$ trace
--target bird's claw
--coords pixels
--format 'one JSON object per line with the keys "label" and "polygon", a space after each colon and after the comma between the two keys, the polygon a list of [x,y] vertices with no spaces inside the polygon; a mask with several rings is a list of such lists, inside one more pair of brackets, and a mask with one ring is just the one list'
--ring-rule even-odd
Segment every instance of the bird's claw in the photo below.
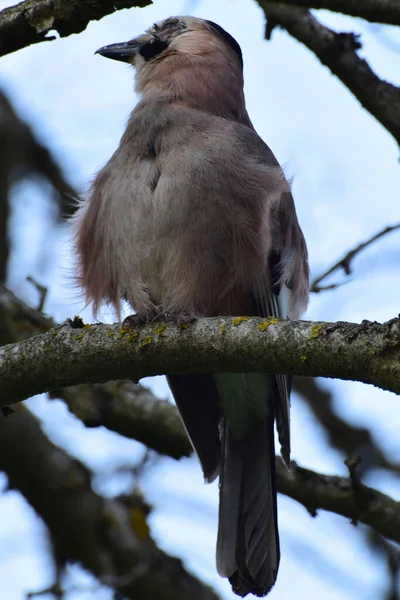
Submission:
{"label": "bird's claw", "polygon": [[188,325],[197,319],[190,315],[183,313],[177,313],[156,311],[152,314],[144,313],[137,313],[129,316],[124,319],[122,326],[127,329],[132,328],[139,327],[145,324],[159,322],[174,323],[179,326]]}

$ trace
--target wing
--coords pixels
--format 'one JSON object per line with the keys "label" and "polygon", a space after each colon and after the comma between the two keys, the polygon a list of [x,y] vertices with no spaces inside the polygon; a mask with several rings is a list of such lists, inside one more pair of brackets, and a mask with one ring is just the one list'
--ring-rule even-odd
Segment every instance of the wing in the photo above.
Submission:
{"label": "wing", "polygon": [[[309,290],[309,273],[307,247],[297,217],[293,198],[288,185],[288,189],[272,200],[272,206],[268,206],[271,238],[265,275],[254,282],[253,297],[255,314],[262,317],[273,316],[280,318],[298,318],[307,305]],[[282,457],[287,467],[290,463],[290,399],[291,377],[277,373],[276,378],[279,393],[275,402],[275,415]],[[272,152],[253,129],[242,127],[239,133],[244,150],[261,163],[279,168],[279,164]]]}
{"label": "wing", "polygon": [[[263,317],[273,316],[279,318],[287,318],[287,314],[289,290],[279,283],[279,274],[280,256],[272,251],[269,258],[269,272],[268,274],[269,284],[260,289],[255,290],[254,299],[255,315]],[[275,375],[278,390],[278,394],[274,397],[274,410],[282,458],[287,468],[290,468],[290,402],[291,376],[280,374]]]}

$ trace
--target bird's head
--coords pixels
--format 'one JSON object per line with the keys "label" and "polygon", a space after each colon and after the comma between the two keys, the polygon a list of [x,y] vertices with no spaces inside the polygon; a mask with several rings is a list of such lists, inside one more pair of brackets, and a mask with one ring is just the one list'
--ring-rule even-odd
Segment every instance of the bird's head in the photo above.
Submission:
{"label": "bird's head", "polygon": [[156,71],[159,78],[165,72],[171,73],[178,68],[182,68],[182,60],[188,67],[195,67],[202,63],[209,66],[210,72],[219,66],[226,69],[228,65],[242,79],[243,60],[241,49],[236,40],[221,27],[213,22],[193,17],[172,17],[155,24],[143,34],[126,42],[110,44],[99,49],[97,53],[103,56],[128,63],[134,66],[136,70],[136,89],[141,92],[149,80],[154,81]]}

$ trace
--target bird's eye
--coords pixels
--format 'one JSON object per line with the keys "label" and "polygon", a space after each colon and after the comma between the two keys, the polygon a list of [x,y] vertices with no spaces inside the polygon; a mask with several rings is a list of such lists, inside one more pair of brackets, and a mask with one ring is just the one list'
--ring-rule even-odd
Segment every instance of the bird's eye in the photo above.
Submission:
{"label": "bird's eye", "polygon": [[168,47],[168,43],[164,41],[158,39],[154,39],[141,46],[139,50],[139,54],[146,60],[150,60],[162,52]]}

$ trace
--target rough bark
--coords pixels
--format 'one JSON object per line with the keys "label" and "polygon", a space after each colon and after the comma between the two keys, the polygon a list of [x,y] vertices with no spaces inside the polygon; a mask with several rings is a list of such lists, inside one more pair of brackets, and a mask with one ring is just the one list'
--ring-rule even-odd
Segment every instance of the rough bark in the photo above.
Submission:
{"label": "rough bark", "polygon": [[131,378],[136,381],[143,377],[169,373],[238,372],[255,372],[284,373],[296,375],[330,377],[373,384],[383,389],[400,393],[400,319],[394,319],[383,324],[364,321],[360,324],[340,322],[334,323],[279,320],[241,317],[203,319],[181,328],[172,323],[156,323],[137,329],[125,329],[117,325],[84,325],[78,318],[74,322],[61,325],[39,336],[0,348],[0,406],[4,406],[53,389],[81,383],[102,383],[110,380]]}

